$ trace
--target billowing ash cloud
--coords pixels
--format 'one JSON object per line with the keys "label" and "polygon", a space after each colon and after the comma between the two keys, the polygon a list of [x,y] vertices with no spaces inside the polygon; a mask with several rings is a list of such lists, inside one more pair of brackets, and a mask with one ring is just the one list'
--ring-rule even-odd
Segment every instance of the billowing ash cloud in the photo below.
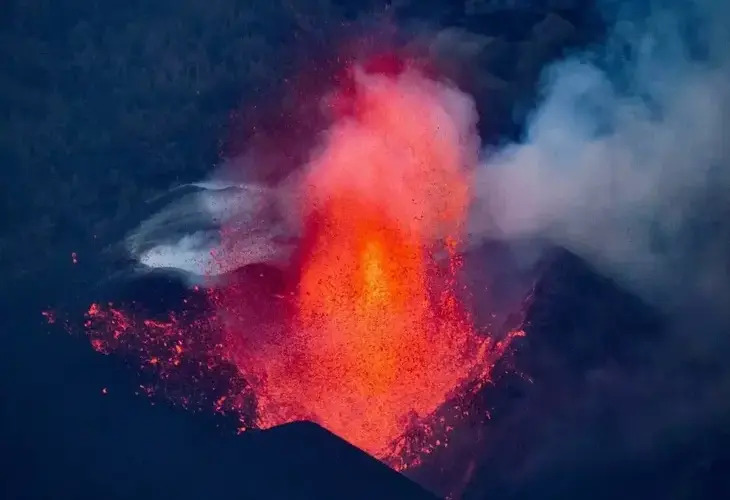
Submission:
{"label": "billowing ash cloud", "polygon": [[478,180],[479,202],[472,221],[472,231],[481,237],[540,240],[567,247],[655,303],[673,306],[690,296],[722,303],[728,279],[727,228],[730,147],[727,140],[730,129],[730,58],[727,49],[730,36],[728,9],[723,2],[697,1],[648,2],[643,5],[622,2],[605,10],[615,21],[606,44],[601,49],[575,54],[544,71],[543,96],[528,123],[524,140],[488,155]]}

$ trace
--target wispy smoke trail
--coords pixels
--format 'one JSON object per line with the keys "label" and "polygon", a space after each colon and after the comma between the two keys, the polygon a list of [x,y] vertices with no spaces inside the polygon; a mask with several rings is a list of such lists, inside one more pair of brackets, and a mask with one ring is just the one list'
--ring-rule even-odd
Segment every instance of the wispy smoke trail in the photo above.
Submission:
{"label": "wispy smoke trail", "polygon": [[567,247],[655,303],[674,304],[692,293],[710,299],[723,289],[727,280],[727,250],[720,234],[727,205],[723,197],[730,186],[728,143],[730,100],[730,59],[727,52],[729,9],[719,2],[654,2],[637,8],[625,2],[610,10],[616,21],[605,47],[571,57],[545,70],[542,100],[529,120],[524,140],[490,155],[479,175],[478,189],[481,205],[475,212],[472,230],[482,236],[510,239],[534,238]]}
{"label": "wispy smoke trail", "polygon": [[[274,188],[253,184],[236,184],[219,180],[213,180],[184,186],[174,190],[182,193],[161,210],[144,221],[126,238],[125,245],[129,253],[145,268],[167,269],[181,273],[192,283],[198,283],[203,277],[210,279],[252,263],[266,262],[277,263],[287,259],[290,248],[287,235],[290,229],[286,224],[278,203],[282,200]],[[225,239],[228,244],[223,245],[220,232],[224,224],[238,236]]]}

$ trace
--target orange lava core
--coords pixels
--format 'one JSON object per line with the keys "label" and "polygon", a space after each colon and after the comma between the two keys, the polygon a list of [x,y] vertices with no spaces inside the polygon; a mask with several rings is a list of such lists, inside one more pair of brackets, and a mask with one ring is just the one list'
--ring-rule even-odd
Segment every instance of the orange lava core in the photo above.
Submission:
{"label": "orange lava core", "polygon": [[425,419],[465,384],[487,375],[488,338],[476,334],[468,314],[457,297],[458,249],[461,228],[469,201],[469,171],[473,157],[460,127],[448,106],[448,90],[412,71],[397,76],[359,75],[352,115],[343,118],[330,130],[322,150],[313,159],[302,184],[305,230],[292,324],[256,356],[245,355],[240,364],[257,395],[259,424],[267,427],[298,419],[311,419],[377,457],[386,459],[396,452],[397,442],[410,425]]}

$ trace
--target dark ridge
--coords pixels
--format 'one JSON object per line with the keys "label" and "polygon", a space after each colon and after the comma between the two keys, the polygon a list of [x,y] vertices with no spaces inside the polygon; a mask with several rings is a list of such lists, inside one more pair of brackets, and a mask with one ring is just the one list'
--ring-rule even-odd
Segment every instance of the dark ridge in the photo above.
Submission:
{"label": "dark ridge", "polygon": [[[296,422],[271,429],[257,436],[264,445],[285,451],[287,458],[283,465],[289,468],[281,471],[281,490],[283,494],[298,490],[303,496],[296,498],[361,498],[366,499],[379,498],[422,499],[435,498],[423,489],[360,450],[317,425],[309,422]],[[320,467],[315,468],[311,465],[319,463]],[[327,485],[325,489],[320,485]]]}
{"label": "dark ridge", "polygon": [[[44,326],[39,303],[12,301],[16,317],[2,320],[14,329],[0,355],[0,480],[0,499],[95,499],[164,498],[191,499],[220,497],[289,499],[386,498],[431,498],[426,492],[386,466],[314,424],[300,423],[262,432],[253,431],[236,435],[227,418],[209,413],[193,413],[142,394],[132,370],[122,358],[94,353],[84,335],[67,335],[60,324]],[[186,293],[176,284],[157,278],[143,281],[149,303],[155,304],[155,296],[168,294],[167,307],[180,301]],[[132,295],[140,300],[139,287]]]}
{"label": "dark ridge", "polygon": [[[650,307],[634,295],[625,291],[611,280],[598,274],[581,259],[566,251],[558,251],[533,290],[533,297],[526,318],[527,329],[533,334],[528,341],[565,356],[567,364],[571,369],[582,371],[610,360],[620,362],[637,362],[641,351],[642,342],[656,339],[662,329],[662,319],[658,312]],[[524,367],[533,370],[537,367]]]}
{"label": "dark ridge", "polygon": [[[485,443],[483,449],[474,453],[475,471],[464,498],[555,498],[569,496],[579,489],[592,496],[597,495],[596,485],[608,481],[596,478],[598,464],[613,464],[625,473],[629,465],[623,460],[618,442],[612,442],[618,432],[618,406],[630,404],[631,396],[626,396],[608,380],[603,386],[600,377],[610,377],[615,373],[629,374],[650,362],[650,351],[662,340],[665,324],[660,314],[611,280],[597,274],[583,261],[569,252],[557,250],[543,264],[543,273],[534,286],[524,314],[526,337],[519,339],[512,354],[501,361],[494,385],[486,387],[474,404],[477,413],[488,411],[489,420],[478,427]],[[583,472],[574,468],[569,460],[595,446],[592,463]],[[556,452],[565,463],[542,464],[540,460],[548,460],[547,449],[563,451]],[[550,472],[555,476],[532,479],[533,466],[543,474]],[[646,470],[637,476],[649,489],[636,491],[651,491]],[[570,429],[571,421],[577,426],[591,425],[590,431],[580,428]],[[571,466],[571,478],[561,476]],[[605,402],[595,401],[604,393]],[[575,474],[589,479],[575,480]],[[625,485],[632,479],[624,476]]]}
{"label": "dark ridge", "polygon": [[[460,403],[467,405],[469,418],[455,429],[449,448],[439,450],[427,460],[424,469],[414,472],[412,477],[432,490],[444,493],[455,484],[465,483],[464,498],[522,498],[526,485],[515,477],[538,452],[543,441],[563,415],[568,415],[581,400],[586,381],[606,367],[621,366],[628,371],[644,363],[654,342],[660,338],[663,325],[660,315],[633,295],[623,290],[612,281],[597,274],[583,261],[567,251],[556,249],[525,272],[518,273],[499,247],[492,246],[477,253],[485,262],[482,274],[487,275],[490,261],[497,268],[488,280],[498,283],[502,274],[514,285],[523,282],[518,301],[515,288],[510,301],[503,301],[503,308],[522,319],[527,336],[516,339],[510,353],[498,362],[492,373],[494,384],[487,385],[473,400]],[[499,321],[508,321],[509,316],[500,311]],[[530,290],[527,280],[532,276],[534,281]],[[473,473],[462,479],[465,470]]]}

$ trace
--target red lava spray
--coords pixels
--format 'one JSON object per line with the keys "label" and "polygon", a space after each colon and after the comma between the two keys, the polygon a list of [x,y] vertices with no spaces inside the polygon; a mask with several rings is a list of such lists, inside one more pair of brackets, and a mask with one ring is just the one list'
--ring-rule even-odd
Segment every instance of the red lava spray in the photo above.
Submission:
{"label": "red lava spray", "polygon": [[[115,308],[90,307],[86,324],[94,347],[103,353],[135,345],[135,353],[160,372],[162,380],[185,380],[192,386],[205,379],[205,372],[227,363],[235,368],[238,383],[227,385],[207,401],[218,411],[254,412],[248,422],[262,429],[301,419],[314,421],[398,469],[418,462],[418,452],[426,453],[447,437],[427,430],[431,440],[411,442],[405,437],[413,427],[427,428],[441,406],[451,398],[479,387],[488,379],[490,368],[509,342],[494,343],[485,332],[478,332],[462,300],[465,295],[459,283],[461,236],[470,201],[470,177],[478,151],[474,105],[467,96],[447,84],[426,76],[415,64],[395,58],[384,72],[382,64],[353,66],[345,83],[327,101],[337,114],[294,188],[295,211],[303,229],[286,294],[264,305],[271,314],[265,314],[251,301],[257,292],[236,281],[208,291],[215,311],[202,319],[189,320],[178,314],[165,321],[135,319]],[[223,229],[223,245],[235,248],[236,230]],[[188,359],[196,359],[192,371]]]}
{"label": "red lava spray", "polygon": [[301,182],[301,210],[304,221],[304,235],[299,257],[299,273],[294,295],[294,313],[288,324],[264,344],[253,345],[241,321],[229,322],[229,334],[234,359],[257,394],[259,426],[268,427],[299,419],[313,420],[377,457],[390,461],[398,451],[398,439],[409,425],[431,415],[455,390],[486,375],[489,339],[476,333],[468,314],[458,299],[459,243],[469,201],[469,173],[476,159],[477,144],[471,100],[451,87],[427,78],[416,68],[405,63],[385,74],[355,67],[345,96],[336,100],[345,111],[327,133],[322,146],[313,157]]}

